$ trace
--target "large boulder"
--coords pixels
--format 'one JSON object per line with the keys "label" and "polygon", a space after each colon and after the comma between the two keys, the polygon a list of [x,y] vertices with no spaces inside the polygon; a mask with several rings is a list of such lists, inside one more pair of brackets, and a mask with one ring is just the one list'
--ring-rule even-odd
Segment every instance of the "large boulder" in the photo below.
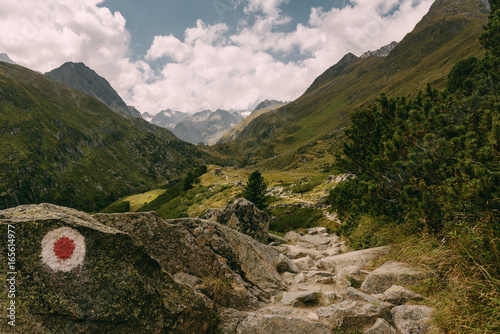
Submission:
{"label": "large boulder", "polygon": [[[6,285],[2,290],[2,306],[15,301],[15,329],[2,321],[0,332],[39,333],[156,333],[164,332],[197,333],[215,332],[217,314],[213,303],[207,298],[184,285],[177,283],[148,252],[139,238],[102,224],[83,212],[48,204],[22,206],[0,211],[0,234],[6,236],[12,234],[10,252],[16,255],[9,272],[8,277],[15,291],[15,296],[7,294]],[[7,242],[1,242],[0,247],[1,254],[8,254]],[[4,269],[0,275],[2,282],[7,282]]]}
{"label": "large boulder", "polygon": [[398,262],[388,261],[371,273],[365,280],[361,286],[361,290],[370,293],[379,294],[384,292],[392,286],[396,284],[405,286],[414,285],[430,277],[430,273],[427,271],[421,268]]}
{"label": "large boulder", "polygon": [[267,301],[274,295],[286,288],[276,268],[281,254],[273,248],[263,244],[246,235],[213,221],[194,219],[163,220],[154,212],[147,213],[100,214],[93,216],[98,220],[108,225],[131,234],[144,242],[144,246],[168,273],[174,275],[181,272],[198,277],[202,281],[197,288],[208,296],[218,305],[239,309],[254,308]]}
{"label": "large boulder", "polygon": [[199,218],[214,220],[221,224],[225,225],[242,233],[250,236],[256,240],[266,244],[268,243],[269,223],[270,218],[267,213],[259,209],[251,202],[245,199],[241,198],[219,210],[210,209]]}

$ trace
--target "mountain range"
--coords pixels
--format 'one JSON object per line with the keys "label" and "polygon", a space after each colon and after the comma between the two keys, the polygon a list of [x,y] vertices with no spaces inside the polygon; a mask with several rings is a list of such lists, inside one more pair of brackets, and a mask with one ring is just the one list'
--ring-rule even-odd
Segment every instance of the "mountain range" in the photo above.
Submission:
{"label": "mountain range", "polygon": [[142,114],[142,118],[150,122],[151,123],[165,128],[172,129],[180,122],[186,119],[192,115],[178,111],[175,111],[168,109],[164,110],[153,116],[146,112]]}
{"label": "mountain range", "polygon": [[196,113],[176,124],[172,131],[177,137],[185,141],[195,144],[204,143],[202,144],[212,145],[216,143],[224,134],[228,130],[243,120],[245,118],[238,111],[228,111],[219,109],[214,112],[206,110]]}
{"label": "mountain range", "polygon": [[383,92],[390,96],[403,95],[416,95],[419,90],[425,90],[428,83],[439,89],[445,87],[448,73],[459,60],[472,56],[481,56],[484,52],[479,43],[478,38],[487,20],[489,9],[488,3],[482,0],[439,0],[432,5],[429,11],[410,33],[385,57],[369,57],[361,58],[352,54],[348,54],[317,78],[300,98],[275,110],[262,114],[251,121],[234,137],[232,142],[217,145],[214,149],[219,153],[244,162],[261,163],[261,167],[278,168],[295,168],[311,164],[311,160],[316,160],[315,165],[330,163],[343,139],[343,131],[349,124],[349,114],[358,107],[371,103]]}
{"label": "mountain range", "polygon": [[[444,88],[450,70],[456,62],[470,56],[481,56],[484,52],[478,42],[489,8],[483,0],[439,0],[432,5],[430,11],[404,39],[364,58],[348,54],[316,79],[300,98],[289,103],[264,100],[243,123],[241,114],[223,110],[199,112],[181,121],[170,131],[132,116],[140,115],[136,108],[127,106],[107,81],[82,63],[67,63],[43,76],[25,68],[4,62],[0,62],[0,143],[2,147],[0,181],[0,204],[4,207],[20,204],[47,201],[87,210],[95,210],[119,195],[146,189],[209,159],[206,152],[218,157],[221,163],[228,160],[256,164],[263,167],[288,169],[328,164],[344,140],[343,131],[349,124],[349,114],[357,108],[373,101],[383,92],[389,95],[415,95],[429,83],[436,88]],[[192,143],[219,144],[202,151],[184,141]],[[158,118],[165,117],[184,114],[165,110]],[[174,124],[165,119],[163,126]]]}

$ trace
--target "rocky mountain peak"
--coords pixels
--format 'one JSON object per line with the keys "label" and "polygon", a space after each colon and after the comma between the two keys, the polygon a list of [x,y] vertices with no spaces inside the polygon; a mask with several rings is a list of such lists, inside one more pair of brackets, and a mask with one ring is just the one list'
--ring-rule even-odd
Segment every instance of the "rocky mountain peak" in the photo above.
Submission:
{"label": "rocky mountain peak", "polygon": [[131,117],[137,117],[137,113],[131,113],[129,108],[118,94],[112,87],[109,82],[83,63],[79,63],[67,62],[58,68],[44,74],[49,78],[64,84],[69,87],[83,92],[100,100],[104,103],[111,109],[122,116]]}
{"label": "rocky mountain peak", "polygon": [[6,53],[0,53],[0,61],[1,61],[12,64],[17,64],[13,61],[12,61]]}
{"label": "rocky mountain peak", "polygon": [[216,111],[204,110],[194,114],[190,117],[178,123],[172,131],[178,138],[194,144],[202,143],[211,145],[216,143],[231,127],[242,121],[244,117],[238,113],[226,111],[227,110],[217,109]]}
{"label": "rocky mountain peak", "polygon": [[375,51],[368,51],[361,55],[360,58],[377,57],[385,57],[389,55],[389,54],[398,44],[397,42],[393,41],[393,42],[389,44],[382,47]]}

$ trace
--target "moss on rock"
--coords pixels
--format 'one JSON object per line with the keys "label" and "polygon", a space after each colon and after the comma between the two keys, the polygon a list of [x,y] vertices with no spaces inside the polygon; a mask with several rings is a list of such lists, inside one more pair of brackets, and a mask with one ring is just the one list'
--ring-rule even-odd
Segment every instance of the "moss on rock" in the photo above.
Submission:
{"label": "moss on rock", "polygon": [[[206,333],[213,332],[216,325],[216,312],[212,303],[206,298],[183,285],[176,283],[154,258],[150,256],[140,240],[128,234],[102,224],[85,213],[48,204],[15,207],[0,212],[0,234],[5,236],[9,225],[15,227],[16,264],[16,323],[15,332],[82,333]],[[41,258],[41,241],[47,233],[62,227],[71,227],[84,237],[86,253],[82,263],[68,272],[56,271],[44,264]],[[2,277],[1,305],[5,305],[10,302],[6,280]],[[0,253],[7,254],[7,242],[0,242]],[[4,260],[2,272],[6,272]]]}

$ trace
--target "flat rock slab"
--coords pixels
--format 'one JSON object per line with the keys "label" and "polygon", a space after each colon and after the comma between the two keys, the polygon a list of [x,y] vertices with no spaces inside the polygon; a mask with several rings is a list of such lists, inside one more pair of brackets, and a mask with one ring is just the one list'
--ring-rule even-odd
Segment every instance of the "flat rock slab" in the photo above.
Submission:
{"label": "flat rock slab", "polygon": [[300,318],[304,320],[311,321],[319,321],[318,315],[314,312],[310,312],[303,310],[294,308],[272,307],[267,307],[254,312],[260,315],[275,315],[289,317]]}
{"label": "flat rock slab", "polygon": [[318,304],[321,294],[316,291],[304,291],[302,292],[290,292],[284,293],[281,302],[283,305],[290,306],[296,306],[306,304]]}
{"label": "flat rock slab", "polygon": [[432,318],[433,309],[429,307],[420,305],[403,305],[401,306],[394,307],[391,311],[393,321],[400,334],[425,334],[430,326]]}
{"label": "flat rock slab", "polygon": [[235,334],[305,334],[303,333],[312,334],[331,334],[331,332],[327,326],[319,322],[313,322],[298,318],[275,315],[256,315],[254,316],[249,316],[240,323],[237,328]]}
{"label": "flat rock slab", "polygon": [[384,255],[388,253],[391,247],[386,246],[382,246],[384,247],[380,247],[357,251],[334,256],[330,256],[320,260],[316,264],[316,266],[321,269],[333,269],[337,272],[340,272],[344,268],[348,267],[353,266],[360,268],[364,267],[366,265],[371,261]]}
{"label": "flat rock slab", "polygon": [[369,275],[362,284],[360,289],[363,291],[374,294],[379,294],[384,292],[392,286],[396,284],[405,285],[415,285],[427,278],[430,277],[430,273],[420,268],[403,263],[388,261]]}
{"label": "flat rock slab", "polygon": [[389,308],[384,306],[356,301],[344,301],[344,302],[326,307],[319,308],[317,312],[321,322],[325,324],[331,329],[353,330],[354,329],[362,330],[373,325],[378,318],[389,319],[391,318],[391,314]]}
{"label": "flat rock slab", "polygon": [[310,256],[312,259],[317,260],[321,259],[329,255],[327,251],[320,251],[316,250],[318,249],[301,247],[296,245],[286,245],[287,249],[286,251],[286,255],[291,259],[298,259],[303,257]]}
{"label": "flat rock slab", "polygon": [[255,312],[243,312],[232,309],[227,309],[221,312],[220,316],[221,320],[217,333],[228,334],[301,334],[305,333],[310,334],[332,334],[327,326],[319,322],[317,314],[297,309],[274,307],[267,307]]}
{"label": "flat rock slab", "polygon": [[287,233],[284,238],[286,240],[289,242],[294,242],[300,239],[301,237],[302,236],[298,233],[293,231],[291,231]]}
{"label": "flat rock slab", "polygon": [[375,305],[386,306],[388,307],[393,305],[391,305],[380,300],[372,296],[362,292],[352,287],[348,287],[346,293],[346,297],[350,299],[351,300],[356,301],[367,302]]}
{"label": "flat rock slab", "polygon": [[304,242],[317,246],[322,245],[326,245],[331,243],[335,240],[333,239],[328,236],[316,234],[317,235],[308,235],[310,234],[302,236],[299,240],[300,241]]}

